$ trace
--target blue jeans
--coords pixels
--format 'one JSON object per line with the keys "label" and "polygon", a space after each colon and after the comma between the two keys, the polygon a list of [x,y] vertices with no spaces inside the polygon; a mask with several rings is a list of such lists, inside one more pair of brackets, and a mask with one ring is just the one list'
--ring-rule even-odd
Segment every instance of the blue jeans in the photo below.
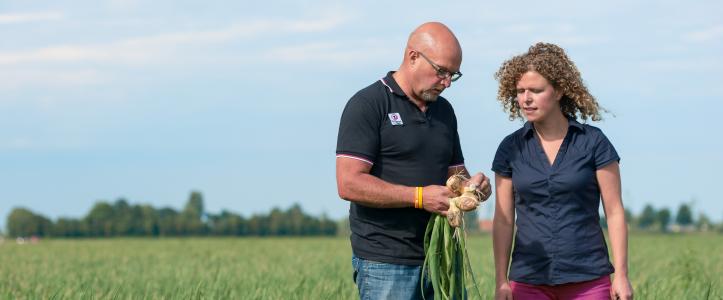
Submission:
{"label": "blue jeans", "polygon": [[[358,288],[361,300],[392,299],[398,300],[411,299],[422,299],[421,280],[422,266],[392,264],[366,260],[352,255],[353,278]],[[430,300],[434,298],[434,293],[430,281],[425,278],[424,293],[424,299]]]}

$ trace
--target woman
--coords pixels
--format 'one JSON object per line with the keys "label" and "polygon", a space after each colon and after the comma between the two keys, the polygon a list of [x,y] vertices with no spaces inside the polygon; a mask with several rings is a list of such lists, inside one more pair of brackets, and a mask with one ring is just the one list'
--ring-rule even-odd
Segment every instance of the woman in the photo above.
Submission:
{"label": "woman", "polygon": [[[561,48],[553,44],[539,43],[530,47],[529,51],[504,62],[495,76],[499,83],[498,98],[511,119],[526,117],[527,121],[522,128],[507,136],[500,144],[493,162],[496,188],[496,206],[493,226],[493,239],[496,273],[496,299],[632,299],[632,290],[627,274],[627,232],[621,197],[619,158],[614,148],[599,128],[577,122],[578,117],[585,121],[589,118],[595,121],[600,120],[599,107],[594,97],[587,90],[577,69]],[[615,268],[610,263],[604,236],[600,227],[598,211],[601,196],[608,225]],[[517,228],[511,265],[509,264],[514,224]],[[615,272],[614,281],[610,283],[610,274]]]}

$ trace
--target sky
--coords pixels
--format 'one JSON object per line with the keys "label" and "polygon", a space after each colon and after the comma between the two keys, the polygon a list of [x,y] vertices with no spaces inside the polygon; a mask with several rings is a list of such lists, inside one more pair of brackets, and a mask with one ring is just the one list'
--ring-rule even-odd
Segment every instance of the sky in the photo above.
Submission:
{"label": "sky", "polygon": [[[715,221],[723,219],[718,182],[723,165],[723,145],[720,120],[723,108],[723,1],[583,1],[515,1],[394,2],[276,1],[28,1],[2,0],[0,8],[0,227],[13,207],[24,207],[51,218],[85,216],[95,202],[124,198],[133,203],[181,209],[192,190],[202,191],[207,212],[217,213],[225,209],[247,216],[300,203],[310,214],[342,218],[348,213],[348,203],[338,197],[335,180],[335,149],[339,118],[349,97],[399,66],[408,34],[425,21],[442,21],[454,31],[463,46],[462,78],[442,94],[455,106],[467,169],[491,175],[491,162],[500,140],[523,124],[509,120],[496,99],[497,83],[492,76],[502,62],[542,40],[562,46],[581,71],[586,85],[607,111],[603,121],[589,123],[602,129],[620,153],[624,206],[637,215],[645,204],[676,210],[682,202],[692,203],[695,216],[702,211]],[[493,198],[481,207],[481,217],[492,217]]]}

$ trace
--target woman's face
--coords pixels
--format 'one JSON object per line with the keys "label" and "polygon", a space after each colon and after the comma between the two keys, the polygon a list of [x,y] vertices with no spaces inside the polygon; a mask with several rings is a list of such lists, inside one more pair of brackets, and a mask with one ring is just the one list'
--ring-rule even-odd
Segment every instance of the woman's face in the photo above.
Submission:
{"label": "woman's face", "polygon": [[554,88],[551,83],[540,74],[534,71],[528,71],[521,76],[516,86],[517,100],[521,110],[528,121],[533,122],[545,121],[549,117],[557,113],[561,113],[560,105],[559,103],[562,96],[562,93]]}

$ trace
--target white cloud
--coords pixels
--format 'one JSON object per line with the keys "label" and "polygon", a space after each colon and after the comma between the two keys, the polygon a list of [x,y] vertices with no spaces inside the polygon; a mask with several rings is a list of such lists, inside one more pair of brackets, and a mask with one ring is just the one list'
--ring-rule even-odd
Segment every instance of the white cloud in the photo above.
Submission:
{"label": "white cloud", "polygon": [[720,42],[723,41],[723,25],[720,24],[703,30],[692,32],[687,33],[684,37],[686,40],[694,42],[705,42],[716,41]]}
{"label": "white cloud", "polygon": [[575,31],[575,27],[571,24],[565,23],[555,23],[551,24],[547,23],[515,23],[502,28],[501,32],[511,33],[526,34],[530,34],[542,32],[545,33],[549,32],[560,33],[571,33]]}
{"label": "white cloud", "polygon": [[587,35],[578,35],[572,34],[568,35],[562,34],[557,35],[542,35],[532,39],[536,42],[544,42],[553,43],[565,48],[573,46],[582,46],[599,45],[608,43],[611,40],[608,38],[603,36]]}
{"label": "white cloud", "polygon": [[7,24],[22,23],[42,21],[52,21],[59,20],[64,18],[64,14],[60,12],[36,12],[34,13],[26,13],[4,14],[0,14],[0,24]]}
{"label": "white cloud", "polygon": [[293,33],[304,33],[321,32],[330,30],[341,24],[344,20],[338,17],[333,17],[325,19],[306,21],[276,21],[270,20],[254,21],[237,23],[226,28],[218,30],[204,31],[179,32],[146,37],[135,38],[122,41],[115,43],[115,46],[143,47],[150,46],[170,46],[182,44],[197,44],[218,43],[230,41],[236,39],[249,38],[263,35]]}
{"label": "white cloud", "polygon": [[41,86],[46,87],[64,87],[97,84],[107,81],[106,76],[93,69],[63,70],[43,70],[21,69],[2,69],[0,72],[0,90],[28,87],[37,87]]}
{"label": "white cloud", "polygon": [[[255,20],[239,22],[224,28],[214,30],[177,32],[125,39],[103,44],[65,45],[53,46],[24,51],[0,52],[0,89],[8,89],[29,86],[74,86],[104,83],[110,76],[93,69],[88,69],[87,64],[97,64],[135,66],[141,66],[165,64],[187,64],[193,50],[230,42],[252,43],[256,37],[266,37],[272,35],[287,35],[291,34],[324,32],[332,30],[349,21],[350,17],[342,13],[332,13],[322,17],[303,20]],[[266,51],[262,51],[253,56],[243,58],[254,61],[266,58]],[[288,60],[294,60],[294,55],[289,51],[275,50]],[[337,53],[332,55],[338,60],[349,59],[343,54]],[[223,56],[222,55],[199,55],[198,59],[202,61],[210,56]],[[331,46],[316,46],[328,49],[322,53],[330,54]]]}
{"label": "white cloud", "polygon": [[602,44],[609,42],[609,38],[605,36],[579,32],[573,24],[569,23],[516,23],[500,28],[499,35],[501,39],[508,39],[512,37],[518,40],[523,39],[529,40],[533,42],[548,42],[557,44],[563,47],[576,46],[584,46]]}
{"label": "white cloud", "polygon": [[[384,43],[380,41],[370,40],[351,44],[345,41],[325,42],[315,42],[274,48],[268,51],[263,58],[270,61],[280,61],[301,63],[318,62],[325,64],[336,64],[349,65],[360,62],[372,62],[387,59],[395,54],[391,49],[387,48],[383,49],[377,46]],[[401,58],[401,49],[397,53]]]}
{"label": "white cloud", "polygon": [[240,22],[218,30],[179,32],[127,39],[104,44],[86,45],[67,45],[47,47],[28,51],[0,52],[0,65],[10,65],[34,63],[95,62],[120,63],[139,63],[143,64],[155,61],[166,61],[173,58],[172,54],[178,51],[178,46],[206,45],[220,43],[266,35],[321,32],[332,30],[348,20],[344,14],[331,14],[326,17],[309,20],[264,20]]}
{"label": "white cloud", "polygon": [[722,66],[719,58],[715,57],[697,57],[699,58],[682,59],[652,60],[642,61],[640,64],[642,69],[649,71],[680,72],[702,72],[719,70]]}
{"label": "white cloud", "polygon": [[102,51],[103,47],[93,46],[54,46],[31,51],[23,52],[10,52],[0,53],[0,65],[8,65],[30,63],[38,62],[42,63],[49,62],[62,62],[86,60],[87,61],[95,61],[105,59],[109,59],[107,51]]}
{"label": "white cloud", "polygon": [[114,10],[130,10],[138,8],[142,1],[138,0],[109,0],[105,3],[109,6],[108,7]]}

